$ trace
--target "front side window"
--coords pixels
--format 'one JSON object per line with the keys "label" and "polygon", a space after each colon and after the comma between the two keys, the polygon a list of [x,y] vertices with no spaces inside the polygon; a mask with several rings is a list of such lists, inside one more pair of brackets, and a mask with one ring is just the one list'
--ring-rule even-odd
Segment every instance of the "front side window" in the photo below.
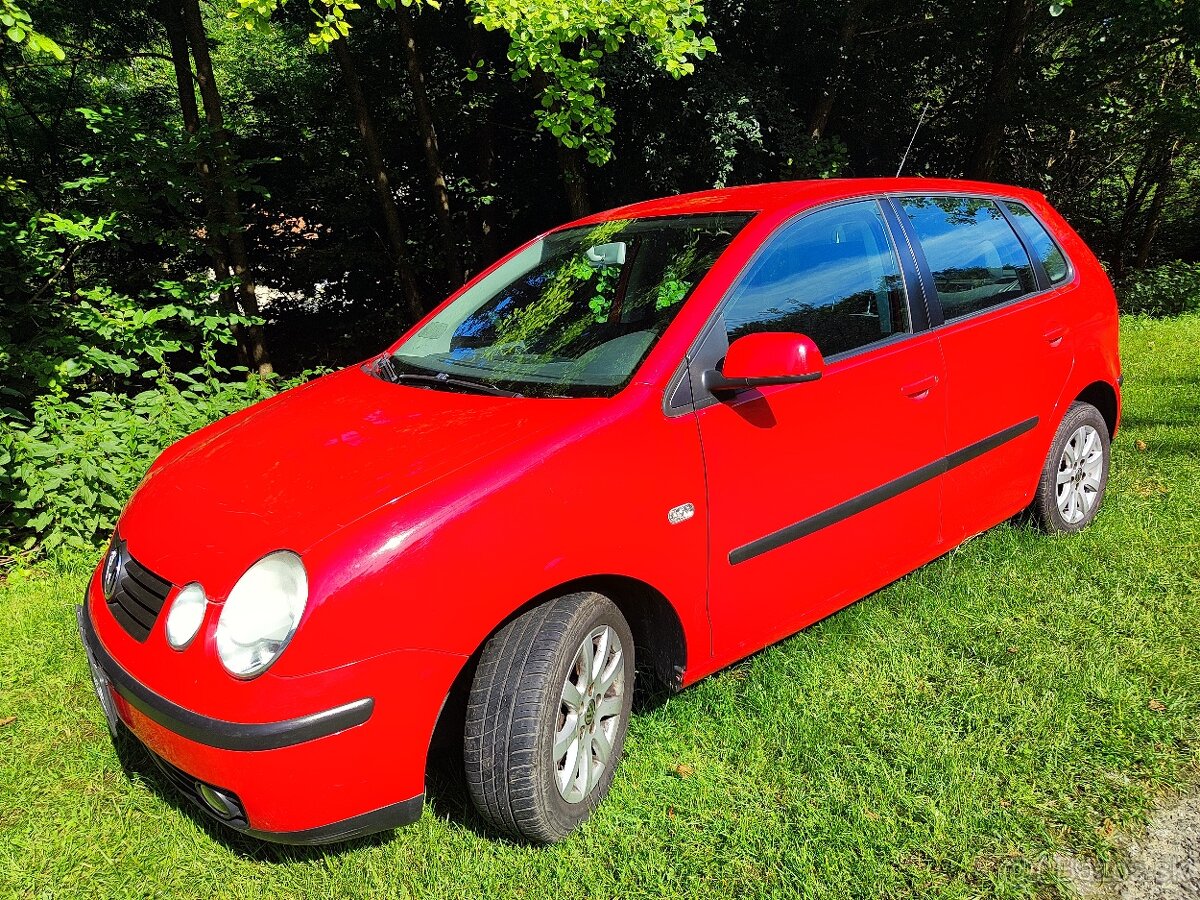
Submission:
{"label": "front side window", "polygon": [[635,220],[625,219],[555,232],[534,243],[478,282],[401,344],[391,358],[398,376],[410,375],[455,390],[472,385],[536,396],[610,396],[624,386],[705,274],[751,216],[739,213]]}
{"label": "front side window", "polygon": [[1046,229],[1026,206],[1007,200],[1005,204],[1023,238],[1041,262],[1050,284],[1055,285],[1061,284],[1068,276],[1068,266],[1064,255]]}
{"label": "front side window", "polygon": [[826,357],[856,349],[911,330],[903,281],[880,209],[873,199],[834,206],[807,214],[785,226],[773,236],[734,289],[723,311],[730,342],[752,332],[777,331],[801,333],[811,338]]}
{"label": "front side window", "polygon": [[991,200],[956,197],[917,197],[901,199],[901,205],[918,237],[932,275],[945,320],[950,321],[1012,300],[1034,291],[1036,286],[1029,258],[1001,210]]}

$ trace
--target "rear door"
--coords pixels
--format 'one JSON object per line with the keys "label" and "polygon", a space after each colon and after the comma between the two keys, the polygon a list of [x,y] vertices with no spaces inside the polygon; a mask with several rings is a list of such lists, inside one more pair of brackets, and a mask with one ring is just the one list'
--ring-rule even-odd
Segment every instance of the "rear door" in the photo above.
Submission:
{"label": "rear door", "polygon": [[924,329],[924,311],[912,316],[899,260],[880,203],[869,199],[818,209],[786,223],[766,242],[732,290],[696,358],[701,367],[718,364],[730,342],[755,331],[798,332],[813,338],[827,361],[823,376],[816,382],[746,390],[722,402],[701,392],[695,395],[708,486],[710,542],[710,612],[715,657],[723,664],[789,634],[920,564],[936,552],[939,536],[940,460],[944,452],[945,392],[941,354],[935,337]]}
{"label": "rear door", "polygon": [[1038,252],[1031,256],[1007,205],[996,199],[956,196],[895,197],[895,210],[908,229],[931,301],[931,314],[947,368],[948,453],[944,500],[945,535],[952,544],[994,525],[1027,507],[1059,416],[1057,408],[1073,364],[1072,342],[1062,290],[1051,285]]}

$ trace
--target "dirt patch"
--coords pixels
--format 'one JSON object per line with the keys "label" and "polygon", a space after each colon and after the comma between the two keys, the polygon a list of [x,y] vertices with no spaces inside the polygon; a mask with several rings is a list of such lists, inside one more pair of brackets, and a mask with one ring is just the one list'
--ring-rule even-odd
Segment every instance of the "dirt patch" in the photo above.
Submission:
{"label": "dirt patch", "polygon": [[1155,811],[1145,829],[1117,840],[1117,862],[1102,872],[1092,861],[1061,854],[1054,859],[1058,870],[1085,900],[1195,900],[1200,897],[1200,793],[1193,793]]}

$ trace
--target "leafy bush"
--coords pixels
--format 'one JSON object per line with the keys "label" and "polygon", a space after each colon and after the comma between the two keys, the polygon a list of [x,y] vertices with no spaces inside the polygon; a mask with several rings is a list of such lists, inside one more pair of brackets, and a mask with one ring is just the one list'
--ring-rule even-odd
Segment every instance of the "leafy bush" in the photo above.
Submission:
{"label": "leafy bush", "polygon": [[274,386],[256,377],[228,382],[198,370],[191,375],[163,374],[152,388],[133,395],[95,391],[73,399],[54,394],[43,395],[35,401],[32,415],[27,418],[10,409],[0,413],[0,556],[21,549],[93,548],[111,532],[123,505],[153,459],[166,446],[185,435],[274,393]]}
{"label": "leafy bush", "polygon": [[1192,312],[1200,312],[1200,263],[1192,263],[1177,260],[1134,273],[1118,287],[1118,299],[1121,312],[1129,314],[1141,314],[1157,317],[1174,316]]}

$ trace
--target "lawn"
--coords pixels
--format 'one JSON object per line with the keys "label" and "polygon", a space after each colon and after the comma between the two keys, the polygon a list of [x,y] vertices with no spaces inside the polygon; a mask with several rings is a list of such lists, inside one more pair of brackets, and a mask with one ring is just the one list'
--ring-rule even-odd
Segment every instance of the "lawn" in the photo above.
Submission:
{"label": "lawn", "polygon": [[558,847],[531,849],[483,833],[452,778],[438,778],[420,823],[381,837],[318,852],[271,847],[217,833],[174,798],[135,753],[124,768],[108,738],[76,635],[73,609],[86,578],[84,566],[62,562],[8,578],[0,597],[0,896],[406,897],[637,897],[641,896],[1022,897],[1068,893],[1048,861],[1059,849],[1106,857],[1111,834],[1142,819],[1158,796],[1197,779],[1200,715],[1200,318],[1123,322],[1126,404],[1106,507],[1093,528],[1075,537],[1047,538],[1021,525],[1004,525],[823,623],[635,716],[611,797],[581,832]]}

